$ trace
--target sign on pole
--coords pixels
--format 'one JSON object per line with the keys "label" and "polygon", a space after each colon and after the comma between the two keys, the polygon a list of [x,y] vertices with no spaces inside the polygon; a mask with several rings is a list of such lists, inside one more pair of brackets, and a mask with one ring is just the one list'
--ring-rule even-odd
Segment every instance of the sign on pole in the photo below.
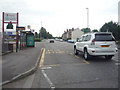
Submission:
{"label": "sign on pole", "polygon": [[25,27],[18,27],[17,25],[16,30],[25,30]]}
{"label": "sign on pole", "polygon": [[[3,12],[2,15],[2,34],[3,44],[4,42],[4,23],[10,23],[10,21],[13,25],[13,23],[17,25],[15,26],[18,26],[18,21],[19,17],[18,19],[18,13],[7,13]],[[18,47],[18,36],[16,34],[16,50]],[[16,31],[17,31],[17,30],[16,29]],[[17,53],[17,50],[16,51]]]}
{"label": "sign on pole", "polygon": [[17,13],[4,13],[4,21],[17,21]]}

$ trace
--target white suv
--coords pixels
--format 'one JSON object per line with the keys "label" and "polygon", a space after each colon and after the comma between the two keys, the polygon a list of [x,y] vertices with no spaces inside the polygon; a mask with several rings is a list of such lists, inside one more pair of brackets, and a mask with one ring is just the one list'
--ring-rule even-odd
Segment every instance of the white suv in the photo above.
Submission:
{"label": "white suv", "polygon": [[89,56],[105,56],[105,58],[110,60],[116,53],[118,51],[115,40],[112,34],[113,33],[107,32],[97,32],[93,33],[90,33],[82,35],[74,45],[74,51],[75,55],[77,55],[79,51],[84,53],[84,57],[87,61],[89,58]]}

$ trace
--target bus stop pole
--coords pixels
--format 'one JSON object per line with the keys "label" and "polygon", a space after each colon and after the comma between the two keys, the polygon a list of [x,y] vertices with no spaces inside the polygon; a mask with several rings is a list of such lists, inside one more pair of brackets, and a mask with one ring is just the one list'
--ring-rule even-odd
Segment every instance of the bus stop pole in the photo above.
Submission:
{"label": "bus stop pole", "polygon": [[16,52],[18,52],[18,38],[19,40],[18,28],[17,29],[18,25],[18,12],[17,15],[17,19],[16,32]]}
{"label": "bus stop pole", "polygon": [[4,44],[4,11],[3,13],[2,17],[3,15],[2,20],[2,39]]}

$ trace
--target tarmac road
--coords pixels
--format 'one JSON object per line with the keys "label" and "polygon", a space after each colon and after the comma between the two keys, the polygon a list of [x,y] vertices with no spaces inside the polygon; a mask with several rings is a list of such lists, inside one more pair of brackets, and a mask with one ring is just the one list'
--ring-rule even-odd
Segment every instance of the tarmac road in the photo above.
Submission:
{"label": "tarmac road", "polygon": [[3,86],[5,88],[53,88],[51,89],[58,88],[114,88],[118,88],[118,69],[119,63],[117,55],[111,60],[110,61],[106,60],[102,57],[92,57],[89,61],[85,61],[82,56],[82,54],[76,56],[73,52],[73,45],[72,43],[62,42],[55,41],[55,43],[49,43],[49,41],[47,41],[43,43],[44,45],[44,51],[42,54],[41,62],[39,67],[37,71],[33,74],[29,76],[28,77]]}

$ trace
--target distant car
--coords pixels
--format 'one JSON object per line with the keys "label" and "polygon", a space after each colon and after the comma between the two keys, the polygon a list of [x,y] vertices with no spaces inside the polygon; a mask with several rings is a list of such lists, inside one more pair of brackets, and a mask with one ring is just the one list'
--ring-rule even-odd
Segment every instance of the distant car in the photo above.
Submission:
{"label": "distant car", "polygon": [[51,43],[54,43],[54,40],[52,39],[51,38],[49,42]]}
{"label": "distant car", "polygon": [[60,42],[63,42],[63,39],[59,39]]}
{"label": "distant car", "polygon": [[73,40],[68,40],[67,42],[72,43],[76,42]]}
{"label": "distant car", "polygon": [[113,56],[117,53],[118,50],[116,45],[115,40],[112,34],[113,33],[107,32],[98,32],[94,33],[89,33],[81,36],[81,37],[74,45],[74,52],[76,56],[78,53],[79,52],[83,52],[84,56],[84,57],[87,61],[89,58],[89,56],[105,56],[106,59],[111,60]]}

